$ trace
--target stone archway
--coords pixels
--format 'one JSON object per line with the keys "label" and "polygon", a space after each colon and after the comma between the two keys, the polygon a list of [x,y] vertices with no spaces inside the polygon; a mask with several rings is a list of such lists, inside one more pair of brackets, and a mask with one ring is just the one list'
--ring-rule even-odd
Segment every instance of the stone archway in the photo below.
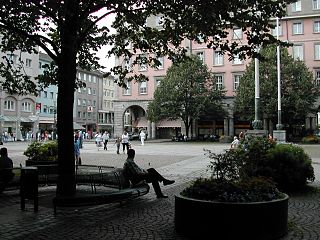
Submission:
{"label": "stone archway", "polygon": [[133,132],[140,128],[146,128],[149,138],[154,138],[154,133],[155,124],[147,120],[147,108],[149,101],[114,101],[115,115],[115,136],[121,136],[125,129],[131,132]]}

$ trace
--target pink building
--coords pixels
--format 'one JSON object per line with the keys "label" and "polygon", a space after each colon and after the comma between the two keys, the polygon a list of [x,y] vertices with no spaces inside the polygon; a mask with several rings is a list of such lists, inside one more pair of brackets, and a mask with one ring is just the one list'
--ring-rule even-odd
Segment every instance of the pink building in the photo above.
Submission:
{"label": "pink building", "polygon": [[[172,135],[174,135],[179,131],[184,131],[181,121],[162,121],[158,123],[154,123],[147,120],[146,112],[149,103],[153,98],[154,91],[166,74],[166,70],[170,67],[172,63],[164,57],[158,59],[162,64],[157,69],[153,69],[142,64],[133,68],[134,72],[141,72],[149,77],[149,81],[141,83],[129,83],[126,90],[118,88],[117,95],[117,99],[114,104],[115,112],[115,134],[120,134],[125,129],[133,132],[143,128],[147,130],[149,138],[167,138]],[[250,123],[246,122],[242,122],[234,118],[233,113],[233,102],[236,88],[241,84],[240,79],[245,70],[246,65],[250,60],[242,61],[236,58],[232,61],[228,61],[228,56],[221,55],[219,51],[215,51],[212,49],[207,49],[206,46],[185,40],[182,44],[189,49],[192,54],[198,55],[216,76],[218,80],[217,87],[226,89],[225,107],[228,109],[228,117],[224,119],[215,119],[214,116],[209,116],[205,119],[199,120],[193,127],[193,137],[202,137],[209,134],[215,134],[229,136],[237,134],[244,129],[250,128]],[[294,58],[304,60],[310,71],[314,73],[315,78],[320,85],[320,0],[301,0],[287,6],[288,16],[279,20],[279,36],[281,40],[285,40],[293,43],[293,47],[289,47],[289,52]],[[310,114],[306,120],[306,129],[316,129],[317,123],[317,116]],[[244,36],[241,29],[231,29],[230,37],[237,41],[245,41]],[[263,119],[264,128],[272,133],[275,123],[270,123],[269,119]],[[119,58],[116,63],[125,67],[130,67],[130,60]],[[146,23],[150,26],[159,27],[157,17],[153,17]],[[276,35],[276,28],[271,31]]]}

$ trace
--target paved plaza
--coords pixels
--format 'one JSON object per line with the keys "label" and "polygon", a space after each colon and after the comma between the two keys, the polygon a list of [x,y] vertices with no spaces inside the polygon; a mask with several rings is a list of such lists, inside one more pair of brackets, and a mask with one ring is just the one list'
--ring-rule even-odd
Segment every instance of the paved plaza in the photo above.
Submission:
{"label": "paved plaza", "polygon": [[[164,193],[169,195],[169,199],[157,199],[151,186],[151,193],[128,202],[123,206],[115,204],[76,208],[58,209],[58,214],[54,216],[51,201],[53,194],[53,187],[41,188],[39,194],[39,211],[34,214],[31,202],[27,206],[25,211],[20,210],[20,199],[17,191],[6,191],[0,195],[0,240],[15,239],[88,239],[188,239],[175,232],[174,225],[174,195],[179,193],[189,182],[200,176],[205,176],[209,174],[206,170],[210,161],[204,154],[204,149],[209,149],[215,152],[221,152],[228,148],[230,144],[208,143],[191,143],[164,141],[147,141],[143,147],[137,141],[133,141],[133,147],[136,151],[136,162],[144,168],[153,167],[169,179],[174,179],[176,183],[162,188]],[[289,205],[289,234],[281,239],[320,239],[320,219],[319,215],[320,191],[314,191],[312,193],[290,196]],[[116,154],[116,149],[113,142],[109,143],[108,151],[104,151],[101,147],[99,151],[93,142],[86,142],[81,152],[83,164],[91,164],[121,167],[126,159],[126,154]],[[24,142],[5,143],[9,151],[9,155],[14,161],[15,166],[24,165],[25,158],[22,154],[28,144]],[[312,184],[320,187],[320,160],[319,145],[305,145],[303,146],[312,158],[317,180]],[[214,239],[214,226],[212,226],[212,235],[209,239]]]}

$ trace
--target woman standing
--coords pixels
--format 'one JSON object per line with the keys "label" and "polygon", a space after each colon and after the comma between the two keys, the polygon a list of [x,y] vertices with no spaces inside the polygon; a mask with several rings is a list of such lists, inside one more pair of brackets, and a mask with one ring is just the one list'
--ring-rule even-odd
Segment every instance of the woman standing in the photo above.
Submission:
{"label": "woman standing", "polygon": [[121,138],[122,140],[123,149],[123,153],[125,153],[125,148],[126,148],[128,152],[129,148],[129,135],[125,130],[124,133],[123,133]]}

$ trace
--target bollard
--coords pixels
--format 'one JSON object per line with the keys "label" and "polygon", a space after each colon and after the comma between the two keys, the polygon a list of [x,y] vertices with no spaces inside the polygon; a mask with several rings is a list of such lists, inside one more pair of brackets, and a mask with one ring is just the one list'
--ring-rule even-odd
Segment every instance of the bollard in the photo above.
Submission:
{"label": "bollard", "polygon": [[34,202],[34,212],[38,212],[38,168],[36,167],[22,167],[21,170],[20,185],[20,189],[21,209],[24,210],[25,208],[25,201],[26,199],[33,200]]}

